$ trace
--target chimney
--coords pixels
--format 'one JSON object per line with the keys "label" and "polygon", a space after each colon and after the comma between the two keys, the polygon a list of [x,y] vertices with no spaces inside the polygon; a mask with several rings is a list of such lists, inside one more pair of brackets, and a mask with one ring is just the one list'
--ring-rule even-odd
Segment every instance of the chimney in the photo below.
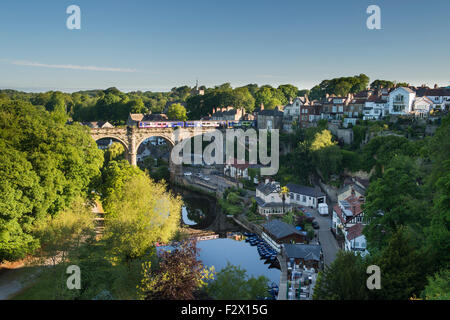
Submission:
{"label": "chimney", "polygon": [[292,97],[289,97],[289,104],[293,104],[293,100]]}
{"label": "chimney", "polygon": [[214,107],[212,110],[213,115],[214,114],[216,110],[215,109]]}
{"label": "chimney", "polygon": [[327,98],[329,98],[330,96],[327,92],[325,96]]}
{"label": "chimney", "polygon": [[270,181],[270,179],[268,178],[265,179],[265,184],[268,184]]}
{"label": "chimney", "polygon": [[260,109],[261,111],[264,110],[264,105],[262,102],[260,105]]}
{"label": "chimney", "polygon": [[434,89],[438,89],[438,84],[435,84],[434,87]]}

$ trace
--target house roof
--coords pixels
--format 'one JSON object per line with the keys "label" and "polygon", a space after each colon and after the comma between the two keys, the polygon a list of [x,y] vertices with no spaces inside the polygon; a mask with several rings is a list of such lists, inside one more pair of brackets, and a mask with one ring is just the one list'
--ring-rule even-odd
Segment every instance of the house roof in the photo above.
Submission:
{"label": "house roof", "polygon": [[365,195],[365,189],[364,189],[360,186],[355,183],[351,183],[344,186],[339,190],[338,191],[338,195],[342,194],[342,193],[346,192],[352,188],[358,193],[361,195]]}
{"label": "house roof", "polygon": [[134,121],[140,121],[144,118],[144,114],[140,113],[135,113],[137,114],[130,113],[129,116],[130,119]]}
{"label": "house roof", "polygon": [[322,250],[320,245],[304,244],[284,244],[285,251],[288,258],[298,258],[306,260],[309,260],[320,261],[321,251]]}
{"label": "house roof", "polygon": [[257,189],[265,195],[268,195],[274,192],[278,192],[277,191],[280,186],[279,183],[273,181],[271,182],[258,184]]}
{"label": "house roof", "polygon": [[359,223],[352,226],[347,229],[347,239],[350,241],[362,235],[362,231],[364,227],[363,224]]}
{"label": "house roof", "polygon": [[281,239],[290,235],[294,234],[306,236],[304,235],[308,234],[304,231],[300,231],[295,228],[295,227],[280,220],[276,219],[270,221],[263,225],[263,227],[270,235],[272,237],[276,239]]}
{"label": "house roof", "polygon": [[402,89],[410,93],[415,93],[415,91],[410,88],[406,87],[399,87],[393,90],[394,91],[398,89]]}
{"label": "house roof", "polygon": [[423,102],[427,103],[427,104],[431,105],[434,103],[426,96],[421,96],[423,97],[419,97],[415,99],[414,104],[417,104]]}
{"label": "house roof", "polygon": [[267,110],[265,109],[258,112],[258,115],[269,116],[280,116],[282,117],[284,113],[283,112],[278,110],[278,108],[276,108],[272,110]]}
{"label": "house roof", "polygon": [[92,128],[102,128],[107,127],[105,128],[110,128],[115,127],[107,121],[100,121],[96,122],[94,121],[92,122],[82,122],[82,124],[88,126]]}
{"label": "house roof", "polygon": [[[364,202],[364,200],[359,197],[352,195],[351,195],[343,200],[339,201],[339,205],[337,205],[333,206],[333,209],[336,213],[343,224],[344,224],[348,221],[359,215],[363,212],[361,206]],[[343,210],[340,206],[341,204],[344,208]]]}
{"label": "house roof", "polygon": [[[282,202],[266,202],[262,199],[259,197],[255,197],[255,200],[258,205],[259,206],[263,208],[281,207],[283,206]],[[284,206],[286,208],[290,208],[292,205],[286,203]]]}
{"label": "house roof", "polygon": [[288,183],[287,186],[290,192],[296,193],[312,197],[318,197],[325,196],[325,194],[319,189],[299,185],[292,183]]}
{"label": "house roof", "polygon": [[437,88],[433,89],[427,88],[417,88],[417,94],[419,97],[424,96],[450,96],[450,88]]}
{"label": "house roof", "polygon": [[245,161],[246,162],[242,164],[238,163],[238,159],[234,158],[227,161],[227,164],[239,169],[244,170],[250,166],[249,162]]}

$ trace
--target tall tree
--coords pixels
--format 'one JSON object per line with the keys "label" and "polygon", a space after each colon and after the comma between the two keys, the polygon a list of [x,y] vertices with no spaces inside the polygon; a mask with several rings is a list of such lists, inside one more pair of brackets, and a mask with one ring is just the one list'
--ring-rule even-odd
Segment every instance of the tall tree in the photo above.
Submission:
{"label": "tall tree", "polygon": [[336,259],[320,273],[314,289],[313,300],[364,300],[368,299],[368,290],[366,286],[367,275],[366,272],[366,264],[360,256],[348,251],[339,251],[337,254]]}
{"label": "tall tree", "polygon": [[168,109],[167,115],[170,120],[178,120],[183,121],[187,120],[187,116],[185,107],[179,103],[173,103],[175,104],[171,104]]}

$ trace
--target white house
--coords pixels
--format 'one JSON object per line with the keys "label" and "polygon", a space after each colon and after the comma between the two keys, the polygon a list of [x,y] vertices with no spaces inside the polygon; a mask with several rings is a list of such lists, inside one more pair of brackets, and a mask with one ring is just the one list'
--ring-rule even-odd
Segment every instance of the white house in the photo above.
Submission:
{"label": "white house", "polygon": [[301,106],[306,103],[308,102],[308,98],[306,96],[304,97],[297,97],[283,108],[283,130],[287,132],[292,132],[292,124],[296,121],[298,122],[300,118],[300,114]]}
{"label": "white house", "polygon": [[433,104],[432,108],[434,109],[439,108],[443,110],[449,110],[450,108],[450,87],[446,87],[440,88],[436,85],[433,89],[422,87],[417,88],[417,96],[422,97],[427,97]]}
{"label": "white house", "polygon": [[365,103],[365,105],[363,111],[363,120],[376,120],[380,119],[387,114],[389,110],[389,106],[388,101],[383,98],[376,95],[371,95]]}
{"label": "white house", "polygon": [[333,206],[332,229],[337,233],[339,229],[345,234],[345,231],[352,226],[359,223],[364,224],[364,213],[361,206],[364,202],[364,198],[361,196],[357,196],[353,194],[343,200],[339,200],[337,205]]}
{"label": "white house", "polygon": [[429,116],[430,112],[433,108],[433,101],[431,101],[428,97],[424,96],[422,97],[417,97],[414,101],[414,107],[413,105],[414,110],[413,112],[417,118],[418,117],[425,118]]}
{"label": "white house", "polygon": [[410,114],[413,110],[413,103],[416,96],[416,92],[406,87],[400,87],[391,91],[389,95],[389,113],[395,115],[403,115]]}
{"label": "white house", "polygon": [[292,210],[292,206],[290,205],[290,201],[289,197],[286,197],[284,203],[284,212],[283,209],[283,201],[282,197],[280,193],[281,188],[279,182],[266,180],[266,182],[261,184],[257,186],[256,191],[256,197],[255,199],[258,206],[258,210],[259,214],[268,216],[274,214],[282,214],[288,212]]}
{"label": "white house", "polygon": [[366,239],[362,232],[364,225],[360,223],[358,223],[348,228],[345,232],[345,249],[346,251],[350,251],[356,253],[354,254],[359,253],[363,256],[367,254],[368,252],[366,248]]}
{"label": "white house", "polygon": [[289,189],[289,193],[290,203],[309,207],[317,208],[319,203],[326,203],[326,197],[324,193],[318,189],[299,185],[291,183],[287,183],[287,188]]}
{"label": "white house", "polygon": [[240,162],[239,164],[237,159],[233,159],[230,161],[226,161],[230,163],[225,163],[224,170],[224,175],[237,179],[243,178],[245,179],[249,179],[248,171],[249,163],[247,162],[241,164]]}

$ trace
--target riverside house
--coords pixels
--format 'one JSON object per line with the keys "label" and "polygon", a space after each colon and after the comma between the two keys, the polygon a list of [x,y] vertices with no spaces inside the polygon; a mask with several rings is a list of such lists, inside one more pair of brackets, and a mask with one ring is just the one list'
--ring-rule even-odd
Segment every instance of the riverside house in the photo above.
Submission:
{"label": "riverside house", "polygon": [[258,208],[259,214],[267,216],[272,215],[281,215],[292,210],[292,206],[290,204],[288,195],[286,196],[284,206],[284,212],[283,209],[283,202],[282,197],[280,194],[281,187],[279,182],[273,181],[266,179],[265,183],[259,184],[256,189],[256,198],[255,198]]}

